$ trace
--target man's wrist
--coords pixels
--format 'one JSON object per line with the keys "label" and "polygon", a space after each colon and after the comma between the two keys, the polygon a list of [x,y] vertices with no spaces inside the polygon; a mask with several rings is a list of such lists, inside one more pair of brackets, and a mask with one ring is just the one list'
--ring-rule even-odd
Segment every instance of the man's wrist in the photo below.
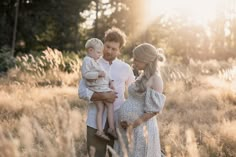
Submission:
{"label": "man's wrist", "polygon": [[91,98],[92,101],[103,101],[107,99],[107,97],[105,93],[106,92],[94,92],[94,93]]}
{"label": "man's wrist", "polygon": [[98,93],[100,98],[102,99],[100,100],[106,100],[107,98],[106,94],[104,93],[106,92],[101,92],[99,93]]}

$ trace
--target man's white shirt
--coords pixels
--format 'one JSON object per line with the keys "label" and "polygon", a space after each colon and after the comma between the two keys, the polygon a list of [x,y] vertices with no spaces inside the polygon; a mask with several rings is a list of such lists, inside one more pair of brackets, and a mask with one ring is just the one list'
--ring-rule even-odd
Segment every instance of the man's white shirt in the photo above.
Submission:
{"label": "man's white shirt", "polygon": [[[118,59],[113,60],[111,65],[109,62],[105,60],[101,57],[98,61],[98,62],[110,77],[114,82],[115,91],[117,92],[117,97],[114,103],[113,102],[114,108],[114,112],[118,110],[125,100],[125,98],[124,94],[126,89],[135,79],[133,72],[130,66],[126,63]],[[94,92],[88,89],[85,84],[85,80],[81,79],[79,86],[79,95],[81,99],[88,100],[89,102],[88,106],[87,125],[91,127],[96,129],[96,116],[97,110],[95,105],[90,100]],[[105,124],[107,117],[107,110],[105,110],[103,116],[103,126],[104,128]]]}

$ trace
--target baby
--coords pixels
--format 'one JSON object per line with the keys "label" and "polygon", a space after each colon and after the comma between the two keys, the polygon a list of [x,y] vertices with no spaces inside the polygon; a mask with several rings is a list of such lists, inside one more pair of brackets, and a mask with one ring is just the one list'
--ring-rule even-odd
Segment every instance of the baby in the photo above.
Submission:
{"label": "baby", "polygon": [[[82,74],[82,77],[86,80],[86,84],[90,90],[94,91],[95,92],[106,92],[114,90],[114,86],[113,82],[103,69],[99,64],[97,61],[101,56],[102,55],[103,47],[104,47],[102,41],[96,38],[91,38],[86,42],[85,47],[87,51],[87,54],[83,61],[81,70]],[[117,138],[117,135],[115,130],[114,117],[114,107],[111,103],[103,101],[94,101],[94,105],[95,104],[97,108],[96,119],[97,129],[96,136],[108,141],[110,140],[108,136],[104,133],[102,123],[103,113],[106,105],[107,111],[109,128],[107,132],[109,134],[115,138]]]}

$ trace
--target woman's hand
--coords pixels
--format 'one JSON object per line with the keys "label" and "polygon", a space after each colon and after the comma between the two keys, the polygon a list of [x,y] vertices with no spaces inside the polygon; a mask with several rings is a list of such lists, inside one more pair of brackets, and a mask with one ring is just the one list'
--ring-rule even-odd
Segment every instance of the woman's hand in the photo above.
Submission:
{"label": "woman's hand", "polygon": [[133,123],[132,123],[125,121],[121,121],[120,124],[123,129],[126,130],[129,128],[133,128]]}
{"label": "woman's hand", "polygon": [[130,144],[133,140],[133,130],[134,128],[133,123],[130,123],[126,121],[121,121],[120,124],[123,129],[126,130],[128,141]]}

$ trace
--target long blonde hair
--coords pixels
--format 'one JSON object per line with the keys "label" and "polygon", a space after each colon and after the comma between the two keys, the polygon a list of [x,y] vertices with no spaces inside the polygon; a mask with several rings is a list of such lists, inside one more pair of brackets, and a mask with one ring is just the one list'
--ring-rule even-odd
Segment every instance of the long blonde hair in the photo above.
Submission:
{"label": "long blonde hair", "polygon": [[134,59],[138,60],[142,62],[146,63],[145,69],[144,70],[140,77],[136,80],[135,85],[136,83],[136,90],[141,93],[146,91],[146,84],[147,82],[154,73],[158,71],[158,62],[163,62],[165,58],[163,54],[159,53],[162,51],[163,53],[163,50],[161,49],[157,49],[152,45],[147,43],[143,43],[134,48],[133,53]]}

